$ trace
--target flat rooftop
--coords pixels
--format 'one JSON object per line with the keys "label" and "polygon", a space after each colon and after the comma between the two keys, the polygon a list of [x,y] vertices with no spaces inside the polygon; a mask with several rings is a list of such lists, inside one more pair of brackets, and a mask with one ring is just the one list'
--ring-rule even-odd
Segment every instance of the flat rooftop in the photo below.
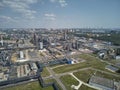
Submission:
{"label": "flat rooftop", "polygon": [[108,88],[112,88],[113,90],[114,86],[114,81],[109,79],[104,78],[96,76],[92,76],[90,79],[89,83],[92,83],[100,85]]}

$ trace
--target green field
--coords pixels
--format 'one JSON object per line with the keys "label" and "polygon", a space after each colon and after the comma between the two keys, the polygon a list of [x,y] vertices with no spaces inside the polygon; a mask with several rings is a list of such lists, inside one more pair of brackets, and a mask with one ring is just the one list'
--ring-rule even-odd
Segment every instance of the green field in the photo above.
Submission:
{"label": "green field", "polygon": [[43,68],[43,72],[42,70],[41,75],[43,77],[46,77],[50,75],[50,74],[46,68],[47,67]]}
{"label": "green field", "polygon": [[86,62],[79,63],[77,64],[67,65],[59,67],[52,69],[55,71],[53,72],[60,73],[69,72],[70,71],[79,69],[88,67],[92,67],[98,69],[107,71],[105,70],[105,66],[108,65],[102,62],[97,58],[89,55],[87,54],[81,54],[76,57],[78,57],[86,60]]}
{"label": "green field", "polygon": [[100,59],[95,57],[96,56],[92,56],[89,54],[80,54],[79,57],[80,58],[87,60],[88,64],[89,62],[93,68],[96,68],[101,70],[105,70],[105,67],[107,64],[100,61]]}
{"label": "green field", "polygon": [[[75,89],[71,88],[71,85],[78,85],[79,83],[80,82],[76,81],[77,80],[72,77],[73,76],[68,75],[64,75],[66,76],[63,76],[60,78],[64,85],[66,86],[67,90],[73,90]],[[86,86],[82,84],[80,88],[78,89],[81,90],[97,90]]]}
{"label": "green field", "polygon": [[96,72],[96,76],[98,76],[106,78],[117,81],[120,81],[120,77],[116,77],[112,75],[110,75],[100,72]]}
{"label": "green field", "polygon": [[70,75],[66,75],[64,76],[63,76],[60,78],[62,82],[65,86],[67,89],[68,90],[73,90],[71,87],[71,85],[78,85],[80,83]]}
{"label": "green field", "polygon": [[7,88],[1,90],[54,90],[52,86],[43,88],[41,87],[38,81],[34,81],[36,82],[27,83],[23,85],[19,85]]}
{"label": "green field", "polygon": [[91,88],[82,84],[80,88],[78,89],[81,90],[97,90],[92,88]]}
{"label": "green field", "polygon": [[79,64],[67,65],[55,68],[52,70],[56,73],[61,73],[68,72],[74,70],[76,70],[82,68],[89,67],[91,66],[87,63],[81,63],[83,64]]}
{"label": "green field", "polygon": [[86,83],[88,82],[89,78],[93,75],[95,71],[88,69],[89,70],[81,71],[73,73],[76,77]]}
{"label": "green field", "polygon": [[99,76],[105,78],[111,79],[112,81],[114,79],[116,81],[120,81],[120,77],[115,77],[115,76],[104,73],[100,72],[97,71],[97,73],[95,70],[87,69],[89,70],[81,71],[73,73],[77,78],[85,82],[86,83],[87,83],[91,76],[94,75]]}

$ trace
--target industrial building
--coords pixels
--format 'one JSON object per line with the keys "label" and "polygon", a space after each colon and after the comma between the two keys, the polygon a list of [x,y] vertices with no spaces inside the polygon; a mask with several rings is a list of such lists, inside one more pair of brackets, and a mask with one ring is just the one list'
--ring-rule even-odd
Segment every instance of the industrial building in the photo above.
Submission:
{"label": "industrial building", "polygon": [[4,72],[0,72],[0,81],[4,81],[8,79],[8,74],[4,74]]}
{"label": "industrial building", "polygon": [[89,84],[93,86],[97,87],[103,90],[118,90],[116,88],[113,80],[111,80],[104,78],[96,76],[92,76],[89,81]]}
{"label": "industrial building", "polygon": [[116,67],[111,65],[108,65],[104,68],[112,72],[116,72],[120,69]]}

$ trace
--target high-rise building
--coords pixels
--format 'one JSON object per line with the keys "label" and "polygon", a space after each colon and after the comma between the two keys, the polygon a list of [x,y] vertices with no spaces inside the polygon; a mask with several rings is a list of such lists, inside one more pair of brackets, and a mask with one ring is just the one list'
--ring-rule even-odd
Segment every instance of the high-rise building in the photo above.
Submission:
{"label": "high-rise building", "polygon": [[3,37],[1,35],[1,41],[0,42],[2,47],[3,45]]}
{"label": "high-rise building", "polygon": [[64,40],[68,39],[67,38],[67,34],[65,30],[64,32]]}
{"label": "high-rise building", "polygon": [[20,59],[23,59],[24,57],[24,55],[23,51],[20,51]]}
{"label": "high-rise building", "polygon": [[35,45],[37,45],[37,39],[36,34],[34,34],[33,39],[34,46]]}
{"label": "high-rise building", "polygon": [[42,41],[38,44],[40,44],[40,50],[44,49],[43,48],[43,42]]}

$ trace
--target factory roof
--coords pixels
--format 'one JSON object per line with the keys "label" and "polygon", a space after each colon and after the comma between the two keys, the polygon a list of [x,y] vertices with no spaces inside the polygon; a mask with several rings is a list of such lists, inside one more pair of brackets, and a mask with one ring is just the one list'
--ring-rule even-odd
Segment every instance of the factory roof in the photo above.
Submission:
{"label": "factory roof", "polygon": [[108,88],[112,88],[113,90],[114,86],[114,81],[109,79],[104,78],[96,76],[92,76],[90,79],[89,83],[92,83],[100,85]]}
{"label": "factory roof", "polygon": [[108,64],[105,68],[113,72],[115,72],[119,70],[119,68],[109,65]]}

